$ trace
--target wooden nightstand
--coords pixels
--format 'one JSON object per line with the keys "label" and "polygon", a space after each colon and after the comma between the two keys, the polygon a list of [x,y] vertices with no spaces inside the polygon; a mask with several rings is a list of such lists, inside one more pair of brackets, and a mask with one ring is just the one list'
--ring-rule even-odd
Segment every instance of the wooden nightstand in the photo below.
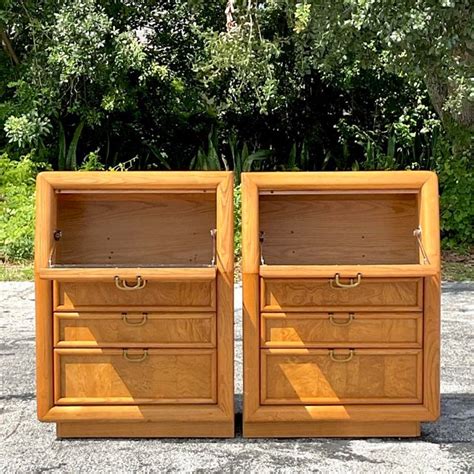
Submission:
{"label": "wooden nightstand", "polygon": [[36,252],[35,256],[37,331],[37,395],[39,420],[57,423],[58,437],[234,437],[233,382],[233,176],[225,172],[48,172],[39,175],[37,183]]}
{"label": "wooden nightstand", "polygon": [[242,180],[244,351],[244,436],[249,437],[352,436],[416,436],[420,434],[420,421],[435,421],[439,415],[440,278],[439,220],[437,177],[432,172],[403,171],[399,172],[246,173]]}

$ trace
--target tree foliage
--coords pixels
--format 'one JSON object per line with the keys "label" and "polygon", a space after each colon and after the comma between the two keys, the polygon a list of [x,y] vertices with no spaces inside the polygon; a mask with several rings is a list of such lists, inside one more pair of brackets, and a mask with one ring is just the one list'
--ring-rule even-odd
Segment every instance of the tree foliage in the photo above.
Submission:
{"label": "tree foliage", "polygon": [[30,160],[49,163],[54,169],[123,169],[177,169],[294,170],[435,169],[441,172],[444,233],[450,241],[473,242],[462,222],[471,215],[472,201],[457,198],[472,177],[473,77],[473,8],[469,0],[263,0],[58,0],[3,0],[0,4],[0,34],[4,53],[0,57],[0,150],[19,163],[26,154]]}

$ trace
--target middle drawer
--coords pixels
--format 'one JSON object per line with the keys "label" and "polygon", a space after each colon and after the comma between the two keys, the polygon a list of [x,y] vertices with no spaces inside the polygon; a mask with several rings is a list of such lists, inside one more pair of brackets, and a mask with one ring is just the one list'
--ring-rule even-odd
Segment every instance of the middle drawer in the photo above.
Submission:
{"label": "middle drawer", "polygon": [[54,347],[181,347],[191,347],[210,348],[215,347],[216,329],[216,313],[195,313],[117,312],[94,313],[88,312],[70,312],[62,313],[54,313]]}
{"label": "middle drawer", "polygon": [[401,312],[387,313],[378,312],[372,313],[261,313],[261,347],[391,347],[422,348],[422,313],[418,312],[408,313]]}

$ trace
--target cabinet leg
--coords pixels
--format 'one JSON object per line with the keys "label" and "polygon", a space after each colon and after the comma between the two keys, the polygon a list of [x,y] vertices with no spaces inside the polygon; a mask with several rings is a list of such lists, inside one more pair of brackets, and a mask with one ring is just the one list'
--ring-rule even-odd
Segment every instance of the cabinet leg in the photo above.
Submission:
{"label": "cabinet leg", "polygon": [[234,424],[230,422],[219,423],[213,422],[206,423],[201,422],[181,423],[170,422],[120,423],[110,422],[95,423],[73,422],[56,423],[57,438],[145,438],[164,437],[191,438],[195,437],[230,438],[234,437]]}

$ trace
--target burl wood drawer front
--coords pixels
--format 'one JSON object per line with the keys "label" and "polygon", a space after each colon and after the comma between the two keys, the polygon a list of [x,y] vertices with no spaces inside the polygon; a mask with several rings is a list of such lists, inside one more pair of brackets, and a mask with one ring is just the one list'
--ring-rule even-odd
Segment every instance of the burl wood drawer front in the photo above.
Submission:
{"label": "burl wood drawer front", "polygon": [[216,403],[216,358],[214,350],[168,350],[164,349],[134,350],[102,349],[55,349],[55,378],[54,383],[55,403],[61,405],[108,404],[157,404],[162,403],[179,404],[190,403],[195,404]]}
{"label": "burl wood drawer front", "polygon": [[215,301],[215,280],[208,281],[184,281],[148,282],[144,288],[131,291],[124,291],[117,288],[114,282],[55,282],[55,310],[72,310],[76,309],[83,310],[102,308],[124,310],[131,308],[139,310],[151,308],[163,310],[198,311],[214,311],[216,306]]}
{"label": "burl wood drawer front", "polygon": [[358,311],[365,310],[394,311],[398,310],[409,311],[421,311],[423,302],[423,278],[362,278],[361,283],[353,288],[333,288],[330,279],[316,279],[261,279],[261,311]]}
{"label": "burl wood drawer front", "polygon": [[56,347],[215,347],[216,318],[214,313],[145,313],[141,312],[107,313],[59,313],[54,314],[54,342]]}
{"label": "burl wood drawer front", "polygon": [[315,349],[311,350],[301,349],[286,350],[280,349],[268,349],[261,352],[261,404],[301,404],[305,405],[318,404],[387,404],[391,403],[406,404],[422,403],[422,351],[413,349],[398,350],[380,349],[357,349],[351,353],[347,350],[332,351],[327,349]]}
{"label": "burl wood drawer front", "polygon": [[421,348],[422,340],[422,313],[349,313],[261,313],[261,346],[266,347],[364,347],[392,347]]}

